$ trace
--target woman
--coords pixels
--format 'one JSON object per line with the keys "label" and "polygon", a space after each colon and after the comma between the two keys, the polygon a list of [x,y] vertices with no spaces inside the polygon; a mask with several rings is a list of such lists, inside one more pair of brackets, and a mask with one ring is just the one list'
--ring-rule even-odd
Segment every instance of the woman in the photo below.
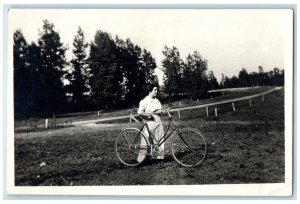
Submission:
{"label": "woman", "polygon": [[[154,142],[158,142],[162,137],[164,132],[162,123],[161,118],[160,116],[162,112],[161,107],[162,109],[160,101],[156,98],[158,91],[158,85],[156,84],[152,84],[148,86],[149,95],[144,98],[144,99],[140,101],[139,105],[138,114],[143,118],[144,122],[148,125],[149,129],[153,134],[155,138],[154,137]],[[164,159],[164,144],[162,144],[159,149],[159,154],[153,159]],[[139,161],[143,160],[146,156],[146,152],[142,150],[141,150],[138,156],[138,161]],[[143,131],[147,138],[149,135],[148,131],[145,126]],[[141,144],[142,145],[146,142],[142,140]]]}

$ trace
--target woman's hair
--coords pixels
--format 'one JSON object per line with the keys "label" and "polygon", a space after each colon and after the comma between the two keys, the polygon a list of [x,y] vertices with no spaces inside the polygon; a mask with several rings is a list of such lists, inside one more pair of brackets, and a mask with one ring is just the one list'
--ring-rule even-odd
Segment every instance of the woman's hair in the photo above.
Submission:
{"label": "woman's hair", "polygon": [[159,89],[159,87],[158,83],[152,83],[147,86],[148,92],[152,92],[155,86],[156,87]]}

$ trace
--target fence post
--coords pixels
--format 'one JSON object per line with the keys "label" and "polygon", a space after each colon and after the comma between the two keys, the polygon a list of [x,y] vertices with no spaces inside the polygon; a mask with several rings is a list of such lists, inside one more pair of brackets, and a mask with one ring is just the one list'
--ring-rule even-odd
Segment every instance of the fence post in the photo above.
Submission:
{"label": "fence post", "polygon": [[235,106],[233,102],[232,103],[232,107],[234,112],[235,112]]}
{"label": "fence post", "polygon": [[130,115],[130,124],[132,121],[132,112]]}
{"label": "fence post", "polygon": [[264,95],[262,95],[262,102],[264,102]]}
{"label": "fence post", "polygon": [[97,115],[99,116],[100,115],[100,111],[98,111]]}
{"label": "fence post", "polygon": [[56,124],[57,126],[56,121],[56,116],[54,112],[53,115],[54,126],[56,129]]}
{"label": "fence post", "polygon": [[48,119],[45,119],[45,129],[48,129]]}
{"label": "fence post", "polygon": [[178,116],[180,120],[180,111],[178,109]]}
{"label": "fence post", "polygon": [[209,117],[208,106],[206,108],[207,117]]}
{"label": "fence post", "polygon": [[215,108],[215,115],[217,118],[217,108]]}
{"label": "fence post", "polygon": [[136,122],[137,123],[139,123],[139,121],[131,114],[130,118]]}
{"label": "fence post", "polygon": [[224,97],[224,93],[223,91],[223,95]]}
{"label": "fence post", "polygon": [[249,101],[249,106],[252,106],[252,102],[250,98]]}

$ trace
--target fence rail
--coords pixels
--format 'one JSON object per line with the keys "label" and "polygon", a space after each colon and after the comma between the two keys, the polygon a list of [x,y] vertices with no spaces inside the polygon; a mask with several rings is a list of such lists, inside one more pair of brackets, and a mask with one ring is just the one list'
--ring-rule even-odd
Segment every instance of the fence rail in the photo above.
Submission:
{"label": "fence rail", "polygon": [[[95,123],[107,122],[121,120],[129,120],[129,122],[135,122],[139,123],[140,121],[135,118],[139,115],[131,113],[126,115],[115,117],[102,118],[98,119],[94,119],[79,121],[74,121],[73,118],[69,119],[61,119],[57,120],[57,119],[54,115],[53,118],[42,120],[30,120],[26,126],[15,127],[15,131],[27,131],[41,129],[49,129],[63,127],[78,126],[86,124]],[[178,113],[178,117],[180,120],[181,116],[180,111],[196,109],[205,108],[207,117],[209,117],[209,107],[214,106],[231,103],[233,112],[237,110],[236,109],[235,102],[249,100],[249,105],[251,108],[253,98],[261,97],[262,102],[266,101],[265,100],[265,95],[269,94],[273,92],[282,90],[281,92],[281,96],[285,95],[283,87],[276,87],[261,93],[228,100],[205,104],[186,107],[175,107],[169,111]],[[214,112],[217,117],[218,114],[218,107],[214,107]],[[275,97],[275,93],[273,93],[273,98]],[[99,111],[98,114],[99,116]]]}
{"label": "fence rail", "polygon": [[[207,117],[208,115],[208,107],[213,106],[230,103],[232,103],[233,108],[234,112],[235,110],[234,102],[249,100],[250,107],[251,105],[251,99],[259,97],[262,97],[262,101],[264,101],[264,96],[268,94],[276,91],[283,90],[283,87],[276,87],[274,88],[269,90],[262,93],[256,94],[249,96],[242,97],[234,99],[227,100],[223,101],[206,104],[193,106],[177,108],[171,109],[170,112],[178,112],[180,118],[180,111],[185,110],[197,109],[202,108],[206,108],[207,112]],[[98,119],[83,121],[78,121],[71,123],[74,125],[81,125],[91,123],[95,123],[112,121],[116,120],[129,119],[131,123],[131,121],[138,121],[134,118],[139,116],[137,115],[139,114],[130,114],[130,115],[114,117]],[[217,114],[217,110],[215,110],[215,114]]]}
{"label": "fence rail", "polygon": [[202,108],[207,107],[219,105],[224,104],[231,103],[235,102],[240,101],[251,99],[266,95],[267,94],[283,89],[283,87],[276,87],[274,88],[269,90],[262,93],[249,96],[242,97],[234,99],[227,100],[213,103],[206,104],[194,106],[178,108],[173,109],[170,111],[186,110]]}

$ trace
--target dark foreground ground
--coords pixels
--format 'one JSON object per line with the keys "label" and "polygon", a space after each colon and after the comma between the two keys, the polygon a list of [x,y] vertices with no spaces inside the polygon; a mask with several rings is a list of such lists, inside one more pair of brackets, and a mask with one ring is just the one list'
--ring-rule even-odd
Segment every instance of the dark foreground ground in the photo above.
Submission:
{"label": "dark foreground ground", "polygon": [[[209,146],[208,157],[202,166],[191,168],[181,167],[174,161],[166,149],[167,156],[164,161],[148,161],[140,167],[128,167],[119,162],[114,152],[114,140],[121,129],[133,124],[94,124],[78,127],[71,127],[46,131],[19,133],[15,133],[15,186],[33,186],[40,185],[44,186],[73,185],[111,185],[192,184],[232,184],[255,183],[280,183],[285,181],[284,112],[284,100],[280,92],[275,95],[269,95],[263,104],[261,98],[252,101],[253,106],[249,107],[248,101],[235,104],[236,112],[232,111],[231,105],[218,106],[218,117],[213,116],[214,106],[210,111],[210,117],[206,117],[205,109],[181,112],[181,120],[174,113],[174,119],[179,126],[189,126],[200,129],[205,134]],[[168,149],[168,142],[165,147]]]}

